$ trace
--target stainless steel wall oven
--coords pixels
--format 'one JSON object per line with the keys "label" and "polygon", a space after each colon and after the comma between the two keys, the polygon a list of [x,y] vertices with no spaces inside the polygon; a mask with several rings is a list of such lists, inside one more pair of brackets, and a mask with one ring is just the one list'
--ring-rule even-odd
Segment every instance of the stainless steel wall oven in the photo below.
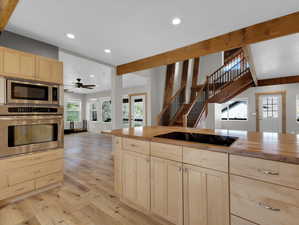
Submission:
{"label": "stainless steel wall oven", "polygon": [[63,147],[63,120],[62,107],[55,108],[31,107],[20,107],[0,106],[0,157],[13,155],[45,150],[59,148]]}

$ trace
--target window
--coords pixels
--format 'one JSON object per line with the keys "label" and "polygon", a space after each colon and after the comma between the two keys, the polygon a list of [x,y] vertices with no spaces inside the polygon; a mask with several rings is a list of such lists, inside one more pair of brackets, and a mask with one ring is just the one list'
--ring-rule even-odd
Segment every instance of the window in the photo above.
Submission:
{"label": "window", "polygon": [[101,100],[101,110],[102,122],[111,122],[112,120],[112,108],[111,99],[109,98],[104,98],[102,99]]}
{"label": "window", "polygon": [[221,119],[224,120],[239,121],[243,121],[248,119],[248,101],[246,100],[237,100],[233,101],[230,101],[224,104],[222,104],[221,111]]}
{"label": "window", "polygon": [[90,121],[96,121],[98,120],[97,109],[97,104],[96,102],[92,102],[90,103],[89,104],[89,117]]}
{"label": "window", "polygon": [[299,95],[297,95],[296,102],[296,119],[299,124]]}
{"label": "window", "polygon": [[129,124],[129,101],[128,97],[123,97],[122,110],[123,125],[126,126]]}
{"label": "window", "polygon": [[65,117],[66,121],[71,122],[79,122],[81,119],[81,101],[79,100],[67,100],[65,106]]}
{"label": "window", "polygon": [[262,111],[263,118],[278,118],[279,106],[279,96],[264,96],[262,100]]}

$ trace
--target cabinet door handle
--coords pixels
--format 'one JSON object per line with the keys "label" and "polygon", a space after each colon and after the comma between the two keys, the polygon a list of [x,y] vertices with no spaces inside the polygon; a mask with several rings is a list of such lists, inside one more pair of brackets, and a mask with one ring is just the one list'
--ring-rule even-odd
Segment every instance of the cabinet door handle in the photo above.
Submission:
{"label": "cabinet door handle", "polygon": [[184,168],[184,172],[187,173],[188,172],[188,168]]}
{"label": "cabinet door handle", "polygon": [[281,211],[279,208],[274,208],[268,205],[261,202],[260,203],[259,201],[258,206],[272,211],[278,212]]}
{"label": "cabinet door handle", "polygon": [[258,170],[261,172],[267,175],[278,176],[279,174],[279,172],[277,172],[266,170]]}
{"label": "cabinet door handle", "polygon": [[146,162],[149,163],[150,161],[150,159],[146,159]]}
{"label": "cabinet door handle", "polygon": [[131,144],[131,147],[137,147],[137,145],[133,144]]}
{"label": "cabinet door handle", "polygon": [[182,167],[179,167],[178,170],[180,172],[183,170]]}

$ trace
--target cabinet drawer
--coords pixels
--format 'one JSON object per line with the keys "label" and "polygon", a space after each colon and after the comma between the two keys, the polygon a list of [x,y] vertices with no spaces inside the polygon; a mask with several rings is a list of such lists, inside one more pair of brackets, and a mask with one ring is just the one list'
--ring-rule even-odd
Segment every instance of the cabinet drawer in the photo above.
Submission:
{"label": "cabinet drawer", "polygon": [[230,173],[256,179],[268,182],[282,185],[299,189],[299,165],[290,164],[260,159],[247,157],[231,155],[230,158]]}
{"label": "cabinet drawer", "polygon": [[196,149],[185,147],[183,147],[183,162],[185,163],[203,167],[217,170],[225,172],[228,172],[228,154],[226,153],[222,153]]}
{"label": "cabinet drawer", "polygon": [[40,178],[35,181],[35,185],[36,189],[37,189],[53,184],[57,183],[62,182],[63,178],[63,173],[61,172],[57,173],[48,175],[45,177]]}
{"label": "cabinet drawer", "polygon": [[50,174],[64,170],[63,169],[63,159],[59,159],[61,160],[52,161],[32,166],[21,168],[22,169],[12,171],[8,176],[8,181],[10,186],[30,180],[44,176]]}
{"label": "cabinet drawer", "polygon": [[52,161],[51,161],[41,164],[38,165],[38,169],[35,175],[36,175],[36,179],[37,177],[41,177],[50,174],[63,171],[64,163],[63,159],[58,160]]}
{"label": "cabinet drawer", "polygon": [[124,138],[123,139],[123,148],[124,150],[131,151],[147,155],[151,154],[150,153],[150,143],[147,141],[142,141],[134,139]]}
{"label": "cabinet drawer", "polygon": [[50,150],[45,152],[41,152],[24,155],[6,159],[0,160],[0,168],[3,169],[7,170],[12,169],[19,168],[31,165],[33,165],[57,159],[61,159],[64,157],[64,153],[63,149],[57,149],[55,150]]}
{"label": "cabinet drawer", "polygon": [[0,189],[8,187],[8,184],[7,175],[3,173],[0,173]]}
{"label": "cabinet drawer", "polygon": [[232,175],[231,178],[231,213],[254,222],[261,225],[298,225],[299,217],[299,191],[297,190],[273,184],[266,183]]}
{"label": "cabinet drawer", "polygon": [[231,225],[257,225],[255,224],[243,219],[236,216],[233,216],[232,214],[231,219]]}
{"label": "cabinet drawer", "polygon": [[178,146],[174,145],[165,144],[153,142],[151,142],[151,155],[157,157],[172,160],[182,162],[182,146]]}
{"label": "cabinet drawer", "polygon": [[34,181],[30,181],[21,184],[9,187],[5,189],[1,190],[0,195],[0,200],[2,200],[17,196],[18,195],[26,193],[34,190]]}

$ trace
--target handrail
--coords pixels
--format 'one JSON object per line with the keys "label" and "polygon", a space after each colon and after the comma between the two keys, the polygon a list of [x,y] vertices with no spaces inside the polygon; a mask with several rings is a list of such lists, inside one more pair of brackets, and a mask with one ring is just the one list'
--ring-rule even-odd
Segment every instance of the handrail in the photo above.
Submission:
{"label": "handrail", "polygon": [[[191,110],[194,105],[200,96],[200,94],[199,93],[194,99],[191,104],[189,110],[184,114],[188,114]],[[207,86],[207,81],[203,84],[205,85],[202,85],[200,90],[197,92],[200,93],[204,90],[203,89]]]}
{"label": "handrail", "polygon": [[183,116],[183,120],[184,126],[193,127],[196,125],[201,118],[207,106],[209,98],[213,97],[218,91],[223,88],[228,84],[237,79],[241,76],[249,69],[249,65],[246,58],[244,56],[242,49],[241,49],[231,56],[230,60],[217,70],[209,76],[207,78],[205,83],[202,87],[198,92],[198,94],[194,100],[193,100],[189,109]]}
{"label": "handrail", "polygon": [[240,54],[244,54],[243,50],[241,47],[240,49],[225,59],[224,65],[229,63],[230,61],[238,55]]}
{"label": "handrail", "polygon": [[235,53],[231,56],[230,55],[229,60],[225,61],[227,62],[223,64],[225,65],[223,65],[211,74],[212,75],[207,76],[207,78],[211,77],[218,72],[224,68],[240,55],[242,59],[244,56],[244,54],[242,49],[241,49]]}
{"label": "handrail", "polygon": [[[186,85],[185,85],[181,87],[170,99],[169,103],[165,105],[165,106],[162,110],[157,117],[157,122],[160,126],[160,123],[162,126],[165,121],[162,121],[162,118],[168,110],[170,110],[173,104],[177,98],[178,97],[179,97],[182,92],[186,90]],[[169,120],[171,119],[170,117]]]}

